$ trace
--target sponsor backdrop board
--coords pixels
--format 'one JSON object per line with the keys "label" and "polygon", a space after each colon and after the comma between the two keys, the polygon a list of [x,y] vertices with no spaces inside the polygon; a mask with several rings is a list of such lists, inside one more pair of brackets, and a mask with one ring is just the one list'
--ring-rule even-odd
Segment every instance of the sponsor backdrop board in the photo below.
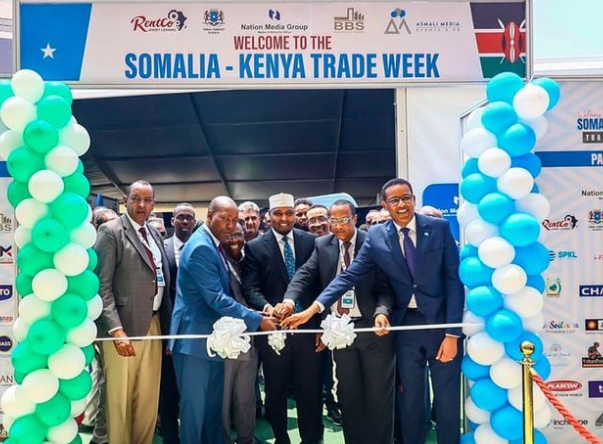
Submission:
{"label": "sponsor backdrop board", "polygon": [[[549,386],[576,417],[599,438],[603,438],[603,350],[598,344],[603,343],[603,180],[603,85],[599,82],[563,82],[561,86],[561,102],[547,115],[549,130],[537,146],[536,151],[543,163],[543,170],[537,181],[540,190],[551,202],[551,214],[543,223],[544,241],[550,250],[551,265],[544,275],[546,280],[544,316],[545,324],[541,335],[545,349],[552,366],[552,372],[548,382]],[[551,443],[575,442],[579,437],[561,416],[555,412],[551,424],[545,431]]]}
{"label": "sponsor backdrop board", "polygon": [[527,59],[526,2],[520,1],[504,3],[424,2],[332,3],[328,2],[280,3],[223,3],[219,4],[135,2],[111,3],[20,3],[17,24],[19,67],[37,70],[46,80],[63,80],[87,85],[154,86],[161,85],[210,87],[280,85],[286,86],[347,85],[374,85],[412,83],[479,82],[503,71],[513,71],[525,77]]}

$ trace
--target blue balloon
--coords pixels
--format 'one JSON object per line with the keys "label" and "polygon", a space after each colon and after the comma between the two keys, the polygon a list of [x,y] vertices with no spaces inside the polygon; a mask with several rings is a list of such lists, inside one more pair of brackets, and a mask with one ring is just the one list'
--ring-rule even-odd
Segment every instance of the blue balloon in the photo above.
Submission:
{"label": "blue balloon", "polygon": [[514,73],[509,72],[505,72],[495,76],[488,82],[486,90],[487,97],[489,102],[502,101],[512,104],[514,97],[519,90],[524,87],[524,82],[521,77]]}
{"label": "blue balloon", "polygon": [[550,376],[551,372],[551,366],[550,362],[547,357],[543,355],[536,363],[534,366],[534,368],[539,375],[545,380]]}
{"label": "blue balloon", "polygon": [[547,91],[549,98],[549,105],[547,111],[551,109],[558,103],[560,96],[560,88],[557,82],[549,78],[544,77],[536,79],[531,82],[534,85],[540,86]]}
{"label": "blue balloon", "polygon": [[504,389],[495,384],[490,378],[485,378],[475,382],[471,389],[470,394],[471,398],[477,407],[490,412],[495,411],[507,403],[507,390]]}
{"label": "blue balloon", "polygon": [[[546,436],[540,431],[536,429],[534,431],[534,444],[547,444],[548,442]],[[518,439],[510,441],[509,444],[523,444],[523,428],[521,432],[521,437]]]}
{"label": "blue balloon", "polygon": [[540,242],[536,242],[524,247],[516,247],[515,250],[516,254],[513,263],[523,268],[527,275],[533,276],[534,275],[538,275],[544,272],[550,264],[549,250]]}
{"label": "blue balloon", "polygon": [[535,348],[534,352],[531,358],[534,361],[538,361],[543,355],[543,345],[542,341],[534,332],[524,331],[518,338],[513,341],[505,343],[505,350],[508,356],[512,359],[518,361],[523,360],[524,357],[520,350],[520,346],[523,341],[528,341],[534,344]]}
{"label": "blue balloon", "polygon": [[461,436],[460,444],[476,444],[475,441],[473,432],[468,432],[470,433],[466,433]]}
{"label": "blue balloon", "polygon": [[460,190],[465,200],[471,203],[478,204],[483,197],[487,194],[496,191],[496,180],[480,173],[473,173],[464,178],[461,183]]}
{"label": "blue balloon", "polygon": [[470,358],[469,355],[464,355],[461,362],[461,371],[468,379],[476,381],[477,380],[489,377],[490,366],[485,366],[477,363]]}
{"label": "blue balloon", "polygon": [[467,287],[472,288],[484,285],[490,285],[491,279],[494,269],[488,267],[484,264],[476,257],[468,257],[462,261],[459,267],[459,276],[461,280]]}
{"label": "blue balloon", "polygon": [[499,147],[505,150],[511,156],[515,157],[522,156],[530,152],[535,145],[536,141],[536,136],[532,128],[521,123],[516,123],[510,127],[498,137]]}
{"label": "blue balloon", "polygon": [[523,433],[523,413],[507,403],[506,405],[492,413],[490,420],[491,426],[492,428],[498,435],[507,440],[514,440],[520,438]]}
{"label": "blue balloon", "polygon": [[469,420],[467,420],[468,425],[470,430],[476,430],[477,428],[480,424],[475,423]]}
{"label": "blue balloon", "polygon": [[539,188],[537,184],[535,182],[531,191],[529,192],[538,194],[539,192]]}
{"label": "blue balloon", "polygon": [[[526,286],[532,287],[539,291],[541,293],[543,293],[546,287],[546,283],[544,278],[540,275],[528,275]],[[550,262],[550,257],[549,260]]]}
{"label": "blue balloon", "polygon": [[542,167],[542,163],[540,159],[535,153],[529,153],[522,156],[516,157],[512,157],[511,167],[518,167],[526,169],[535,178],[540,174]]}
{"label": "blue balloon", "polygon": [[486,331],[493,339],[504,343],[512,341],[518,338],[523,333],[523,324],[520,317],[515,313],[509,310],[503,309],[492,314],[486,321]]}
{"label": "blue balloon", "polygon": [[465,244],[461,250],[460,255],[460,259],[462,260],[468,257],[477,257],[478,255],[478,251],[477,247],[474,246],[469,244]]}
{"label": "blue balloon", "polygon": [[469,158],[464,164],[462,168],[461,174],[463,179],[469,175],[475,173],[479,173],[478,163],[478,159],[476,158]]}
{"label": "blue balloon", "polygon": [[513,106],[505,102],[499,101],[488,104],[485,108],[481,118],[482,125],[491,132],[497,135],[503,132],[518,122],[518,118]]}
{"label": "blue balloon", "polygon": [[489,286],[480,286],[469,291],[466,296],[466,300],[467,308],[477,315],[482,317],[486,317],[502,307],[503,303],[503,298],[501,294],[493,288]]}
{"label": "blue balloon", "polygon": [[533,243],[537,240],[540,233],[540,225],[537,219],[530,215],[525,213],[516,213],[508,217],[500,226],[500,236],[516,247],[524,247]]}
{"label": "blue balloon", "polygon": [[493,224],[499,224],[509,217],[515,210],[515,205],[513,200],[507,196],[499,192],[491,193],[484,196],[480,201],[478,205],[478,214],[486,221]]}

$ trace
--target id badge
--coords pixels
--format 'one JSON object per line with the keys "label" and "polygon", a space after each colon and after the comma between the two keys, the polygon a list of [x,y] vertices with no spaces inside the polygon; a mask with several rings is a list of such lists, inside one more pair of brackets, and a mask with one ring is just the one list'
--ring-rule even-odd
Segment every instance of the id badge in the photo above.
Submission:
{"label": "id badge", "polygon": [[341,298],[341,304],[342,308],[348,309],[352,309],[355,308],[355,290],[351,289],[353,290],[348,290]]}
{"label": "id badge", "polygon": [[165,281],[163,272],[162,268],[158,268],[156,269],[157,281],[157,285],[160,287],[165,287]]}

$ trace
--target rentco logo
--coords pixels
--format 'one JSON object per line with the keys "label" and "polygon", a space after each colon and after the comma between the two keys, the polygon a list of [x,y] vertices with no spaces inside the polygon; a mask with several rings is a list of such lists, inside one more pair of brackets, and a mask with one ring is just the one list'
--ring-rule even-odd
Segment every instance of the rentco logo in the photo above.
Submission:
{"label": "rentco logo", "polygon": [[603,296],[603,285],[580,285],[579,288],[579,296],[582,297],[598,297]]}
{"label": "rentco logo", "polygon": [[393,34],[397,35],[402,34],[402,31],[406,32],[409,36],[411,33],[410,29],[406,21],[406,11],[399,8],[397,8],[390,13],[390,19],[386,28],[383,34]]}
{"label": "rentco logo", "polygon": [[10,337],[6,336],[0,336],[0,352],[4,353],[8,352],[12,349],[13,345],[13,341]]}
{"label": "rentco logo", "polygon": [[603,396],[603,381],[590,381],[588,382],[589,386],[589,397],[592,398],[602,398]]}
{"label": "rentco logo", "polygon": [[547,277],[545,285],[545,293],[547,297],[552,298],[559,298],[561,295],[562,287],[560,278],[551,278]]}
{"label": "rentco logo", "polygon": [[603,319],[585,319],[585,330],[587,333],[590,332],[602,332],[603,330]]}
{"label": "rentco logo", "polygon": [[558,220],[544,219],[542,222],[543,227],[549,231],[574,230],[577,226],[578,220],[575,216],[568,214],[562,220]]}
{"label": "rentco logo", "polygon": [[351,7],[347,7],[346,16],[334,17],[334,32],[364,32],[364,15]]}
{"label": "rentco logo", "polygon": [[577,259],[578,257],[576,252],[571,250],[561,250],[557,251],[553,250],[549,250],[549,257],[551,262],[557,259],[564,260],[562,259],[570,260]]}
{"label": "rentco logo", "polygon": [[557,380],[555,381],[550,381],[546,383],[548,388],[553,391],[564,392],[569,392],[579,390],[584,386],[580,382],[571,380]]}
{"label": "rentco logo", "polygon": [[145,15],[141,15],[134,17],[130,22],[133,26],[133,31],[152,32],[171,32],[180,31],[186,27],[185,24],[187,17],[180,11],[174,9],[169,11],[166,17],[148,19]]}
{"label": "rentco logo", "polygon": [[5,247],[2,245],[0,245],[0,264],[13,264],[13,259],[12,246]]}
{"label": "rentco logo", "polygon": [[12,298],[13,294],[13,286],[11,285],[0,285],[0,301],[4,300],[8,300]]}

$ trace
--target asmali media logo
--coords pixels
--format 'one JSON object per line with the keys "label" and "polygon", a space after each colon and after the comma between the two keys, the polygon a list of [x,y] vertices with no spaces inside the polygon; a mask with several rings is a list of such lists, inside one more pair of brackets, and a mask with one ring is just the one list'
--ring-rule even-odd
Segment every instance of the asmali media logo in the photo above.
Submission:
{"label": "asmali media logo", "polygon": [[398,35],[404,32],[408,35],[410,35],[411,31],[407,23],[406,18],[406,11],[399,8],[397,8],[390,13],[390,19],[386,28],[384,34],[394,35]]}

